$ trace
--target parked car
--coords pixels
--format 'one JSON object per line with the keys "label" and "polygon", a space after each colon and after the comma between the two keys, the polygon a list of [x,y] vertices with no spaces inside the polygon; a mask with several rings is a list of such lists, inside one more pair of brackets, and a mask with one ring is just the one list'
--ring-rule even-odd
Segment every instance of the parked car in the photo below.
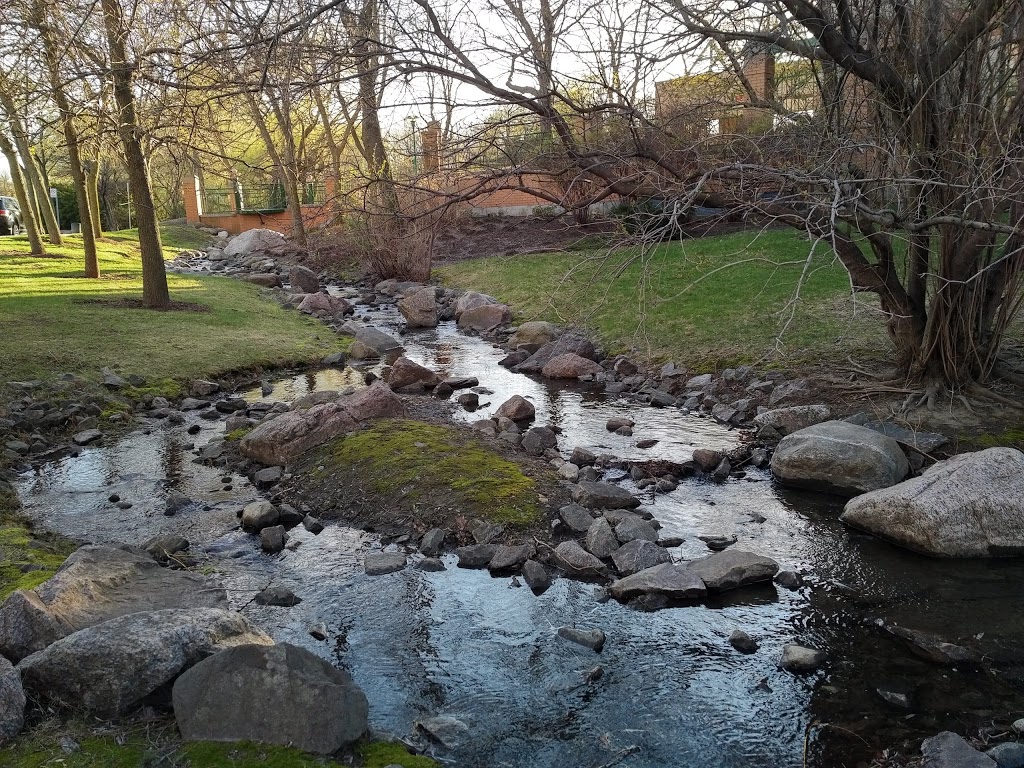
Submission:
{"label": "parked car", "polygon": [[22,215],[19,204],[14,198],[8,197],[0,197],[0,235],[12,235],[19,234],[23,226]]}

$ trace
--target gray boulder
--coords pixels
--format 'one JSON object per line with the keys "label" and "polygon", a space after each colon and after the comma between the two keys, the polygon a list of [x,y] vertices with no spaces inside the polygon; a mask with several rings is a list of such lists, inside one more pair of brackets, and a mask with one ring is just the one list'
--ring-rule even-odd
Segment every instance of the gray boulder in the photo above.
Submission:
{"label": "gray boulder", "polygon": [[596,351],[589,339],[579,333],[565,333],[559,338],[544,345],[536,352],[524,361],[514,366],[515,371],[529,373],[540,373],[548,362],[558,356],[571,353],[592,360],[596,357]]}
{"label": "gray boulder", "polygon": [[904,546],[930,555],[948,557],[992,557],[1024,554],[1024,454],[1012,448],[1001,447],[959,455],[930,467],[920,476],[891,487],[865,494],[849,501],[840,519],[850,525],[870,532]]}
{"label": "gray boulder", "polygon": [[831,418],[831,411],[827,405],[809,405],[805,406],[795,406],[769,410],[753,419],[754,426],[760,428],[771,427],[783,435],[787,435],[805,428],[827,421]]}
{"label": "gray boulder", "polygon": [[476,544],[457,548],[455,551],[458,558],[458,566],[463,568],[476,569],[481,569],[487,567],[497,550],[497,546],[492,544]]}
{"label": "gray boulder", "polygon": [[375,552],[366,554],[364,562],[364,570],[367,575],[372,576],[378,576],[393,573],[404,569],[406,565],[406,557],[404,553],[400,552]]}
{"label": "gray boulder", "polygon": [[185,741],[250,741],[290,746],[315,754],[331,754],[359,739],[367,730],[368,701],[365,695],[348,674],[303,648],[284,643],[276,645],[243,645],[220,652],[198,663],[176,679],[172,693],[175,720]]}
{"label": "gray boulder", "polygon": [[495,412],[495,416],[507,418],[513,421],[522,421],[532,419],[535,417],[536,410],[534,405],[527,399],[519,395],[514,395],[503,403]]}
{"label": "gray boulder", "polygon": [[771,581],[780,568],[773,559],[736,549],[729,549],[700,560],[688,562],[687,566],[690,571],[700,577],[710,592],[724,591],[763,581]]}
{"label": "gray boulder", "polygon": [[562,542],[555,547],[554,554],[554,563],[568,574],[583,577],[604,576],[608,571],[600,559],[588,552],[576,541],[571,540]]}
{"label": "gray boulder", "polygon": [[306,451],[348,432],[354,431],[372,419],[404,416],[406,412],[404,405],[386,383],[378,381],[366,388],[338,398],[335,402],[314,406],[306,411],[290,411],[261,423],[240,441],[239,449],[243,456],[267,465],[285,466]]}
{"label": "gray boulder", "polygon": [[443,529],[435,528],[428,531],[423,537],[418,548],[422,554],[428,557],[435,557],[441,553],[447,532]]}
{"label": "gray boulder", "polygon": [[997,768],[996,761],[975,749],[960,736],[952,732],[946,731],[923,741],[921,747],[923,759],[921,764],[922,768]]}
{"label": "gray boulder", "polygon": [[289,268],[289,282],[293,288],[302,293],[309,294],[314,294],[320,291],[319,279],[314,271],[304,266],[297,265]]}
{"label": "gray boulder", "polygon": [[280,512],[277,507],[267,500],[259,500],[247,504],[242,510],[241,523],[243,528],[257,534],[265,528],[276,525],[280,518]]}
{"label": "gray boulder", "polygon": [[634,497],[628,490],[612,484],[600,482],[582,481],[573,489],[572,495],[573,501],[585,507],[597,509],[630,509],[640,506],[640,500]]}
{"label": "gray boulder", "polygon": [[16,662],[77,631],[123,615],[148,610],[191,607],[226,608],[228,604],[226,591],[219,581],[198,574],[162,568],[148,553],[126,546],[90,546],[80,548],[70,556],[52,578],[32,590],[20,590],[10,595],[0,608],[0,653]]}
{"label": "gray boulder", "polygon": [[569,504],[560,508],[558,512],[561,521],[573,531],[579,533],[587,533],[594,521],[593,515],[585,508],[577,504]]}
{"label": "gray boulder", "polygon": [[671,562],[671,556],[664,548],[645,539],[635,539],[620,547],[611,555],[614,565],[621,576],[628,576],[658,565]]}
{"label": "gray boulder", "polygon": [[364,326],[356,328],[355,335],[356,341],[371,349],[378,354],[380,354],[401,348],[401,343],[393,337],[372,327]]}
{"label": "gray boulder", "polygon": [[677,600],[700,600],[706,595],[706,588],[700,577],[681,564],[664,563],[641,571],[614,582],[609,589],[610,594],[617,599],[624,600],[643,595],[658,595]]}
{"label": "gray boulder", "polygon": [[24,715],[26,704],[26,698],[19,673],[15,669],[11,662],[0,655],[0,742],[16,735],[20,732],[24,724]]}
{"label": "gray boulder", "polygon": [[520,346],[525,345],[540,347],[556,339],[562,334],[562,330],[557,326],[551,323],[543,321],[532,321],[520,324],[516,331],[509,339],[509,347],[514,350]]}
{"label": "gray boulder", "polygon": [[23,659],[18,666],[27,695],[41,701],[84,710],[101,717],[114,717],[127,711],[144,697],[171,681],[194,664],[220,650],[242,644],[272,645],[273,641],[236,612],[216,609],[201,608],[146,611],[119,617],[76,632]]}
{"label": "gray boulder", "polygon": [[574,353],[564,353],[550,359],[542,368],[542,375],[547,378],[562,379],[573,379],[582,376],[600,373],[604,370],[600,364]]}
{"label": "gray boulder", "polygon": [[520,568],[534,553],[534,548],[530,543],[510,546],[498,545],[487,567],[491,572],[500,573]]}
{"label": "gray boulder", "polygon": [[909,463],[897,441],[878,432],[842,421],[831,421],[802,429],[787,436],[779,444],[771,460],[771,470],[783,484],[850,496],[892,486],[904,479],[909,471]]}
{"label": "gray boulder", "polygon": [[458,299],[455,306],[455,314],[457,318],[465,312],[481,306],[496,304],[497,300],[493,297],[488,295],[475,292],[467,292]]}
{"label": "gray boulder", "polygon": [[409,328],[432,328],[438,326],[438,312],[435,289],[431,287],[426,287],[405,296],[397,302],[398,309],[405,319]]}
{"label": "gray boulder", "polygon": [[827,656],[821,651],[791,643],[784,646],[778,666],[784,670],[799,673],[813,672],[825,662]]}
{"label": "gray boulder", "polygon": [[535,594],[539,594],[547,590],[551,585],[551,578],[544,566],[535,560],[529,559],[522,565],[522,574],[525,582]]}
{"label": "gray boulder", "polygon": [[603,518],[593,520],[588,530],[584,544],[587,550],[596,557],[602,559],[610,557],[619,547],[619,542],[608,521]]}
{"label": "gray boulder", "polygon": [[521,446],[526,453],[532,456],[541,456],[546,450],[557,446],[557,436],[554,431],[547,427],[535,427],[530,429],[522,439]]}
{"label": "gray boulder", "polygon": [[650,523],[633,515],[630,515],[623,518],[615,527],[615,534],[619,541],[624,544],[637,540],[644,540],[655,543],[658,539],[658,533]]}
{"label": "gray boulder", "polygon": [[253,229],[242,233],[232,238],[224,248],[223,253],[224,257],[246,256],[266,252],[273,252],[285,244],[286,240],[280,233],[267,229]]}
{"label": "gray boulder", "polygon": [[395,390],[414,387],[419,389],[436,387],[440,382],[442,378],[436,373],[425,367],[420,365],[405,357],[400,357],[393,364],[388,379],[389,385]]}
{"label": "gray boulder", "polygon": [[457,316],[457,325],[461,328],[465,328],[485,332],[507,324],[511,321],[511,309],[508,305],[496,303],[492,304],[486,304],[466,310]]}

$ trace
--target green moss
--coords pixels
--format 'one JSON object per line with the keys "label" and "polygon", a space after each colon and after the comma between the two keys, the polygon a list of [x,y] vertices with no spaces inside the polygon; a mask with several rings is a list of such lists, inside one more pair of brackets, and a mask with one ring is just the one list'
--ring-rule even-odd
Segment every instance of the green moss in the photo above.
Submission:
{"label": "green moss", "polygon": [[1009,429],[999,434],[985,434],[970,438],[964,441],[970,444],[974,444],[982,448],[986,448],[1006,446],[1014,447],[1024,451],[1024,429],[1017,428],[1015,429]]}
{"label": "green moss", "polygon": [[405,768],[438,768],[439,764],[429,757],[411,754],[400,744],[378,742],[362,745],[358,751],[358,755],[365,768],[385,768],[390,765],[399,765]]}
{"label": "green moss", "polygon": [[49,579],[75,548],[74,543],[50,534],[40,537],[35,535],[26,519],[19,514],[20,507],[16,496],[4,485],[0,485],[0,602],[18,589],[30,589]]}
{"label": "green moss", "polygon": [[244,427],[237,429],[230,432],[225,435],[225,441],[239,441],[247,434],[252,431],[253,427]]}
{"label": "green moss", "polygon": [[323,766],[340,766],[335,762],[312,756],[292,748],[243,742],[234,743],[195,742],[184,745],[180,754],[187,761],[178,765],[187,765],[191,768],[251,768],[258,766],[265,768],[319,768]]}
{"label": "green moss", "polygon": [[372,427],[340,439],[333,446],[334,471],[358,474],[368,479],[378,493],[389,495],[398,494],[411,501],[438,499],[445,505],[459,509],[470,515],[506,524],[529,525],[540,517],[535,481],[526,475],[517,463],[505,459],[474,440],[464,437],[458,430],[410,420],[397,419],[378,422]]}
{"label": "green moss", "polygon": [[154,397],[163,397],[167,399],[176,399],[182,396],[183,390],[181,383],[171,378],[163,378],[145,384],[139,387],[127,387],[123,391],[126,397],[135,400],[141,400],[147,395]]}

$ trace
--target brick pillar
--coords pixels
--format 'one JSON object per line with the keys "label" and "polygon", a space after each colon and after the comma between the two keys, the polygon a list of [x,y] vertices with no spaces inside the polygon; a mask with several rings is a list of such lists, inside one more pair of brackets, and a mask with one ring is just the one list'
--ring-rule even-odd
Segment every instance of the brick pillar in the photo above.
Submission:
{"label": "brick pillar", "polygon": [[184,205],[186,222],[190,224],[196,224],[200,223],[200,217],[202,213],[202,206],[199,191],[199,182],[198,177],[193,176],[182,183],[181,192]]}
{"label": "brick pillar", "polygon": [[423,158],[423,169],[424,173],[434,173],[439,170],[440,160],[441,124],[436,121],[431,121],[421,133],[421,150]]}
{"label": "brick pillar", "polygon": [[754,54],[747,59],[743,67],[744,74],[750,83],[756,96],[760,100],[773,100],[775,96],[775,60],[772,54],[761,51]]}

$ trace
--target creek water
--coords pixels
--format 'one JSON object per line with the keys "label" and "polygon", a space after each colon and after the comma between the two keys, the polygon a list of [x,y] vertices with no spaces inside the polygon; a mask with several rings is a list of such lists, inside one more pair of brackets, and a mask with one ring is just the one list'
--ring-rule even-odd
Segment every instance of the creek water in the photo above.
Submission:
{"label": "creek water", "polygon": [[[539,598],[510,579],[458,568],[450,555],[444,572],[405,571],[373,579],[362,574],[362,556],[381,543],[362,531],[331,524],[317,537],[298,527],[285,553],[263,555],[257,538],[239,531],[235,510],[260,494],[242,476],[193,462],[197,450],[223,434],[223,425],[188,413],[185,425],[147,422],[120,440],[53,461],[20,478],[19,489],[27,514],[49,529],[94,542],[140,542],[160,532],[180,532],[225,582],[233,604],[279,640],[299,644],[345,668],[368,695],[373,728],[407,736],[421,717],[447,716],[466,724],[466,732],[449,748],[430,746],[439,760],[457,766],[763,766],[776,768],[856,766],[884,747],[902,747],[945,728],[963,733],[986,722],[1011,720],[1023,714],[1021,646],[1024,634],[1024,566],[1015,561],[963,562],[930,560],[847,529],[838,522],[841,499],[784,490],[757,469],[721,485],[688,479],[670,494],[638,493],[669,535],[686,539],[672,554],[684,560],[708,554],[700,534],[736,534],[740,546],[807,574],[805,586],[793,591],[769,585],[727,593],[711,603],[642,613],[596,598],[594,585],[561,579]],[[407,357],[450,376],[476,376],[485,390],[479,411],[454,415],[468,421],[486,417],[511,394],[525,395],[537,406],[537,422],[558,424],[562,451],[581,446],[627,458],[688,459],[693,447],[731,448],[739,436],[707,418],[642,405],[577,386],[530,378],[499,367],[502,351],[443,322],[439,329],[402,335]],[[953,669],[922,660],[878,627],[879,620],[939,634],[947,641],[968,643],[988,655],[989,670]],[[362,370],[324,370],[280,379],[266,398],[259,389],[245,393],[246,399],[288,401],[312,391],[362,385]],[[782,645],[794,641],[821,649],[830,657],[822,672],[796,677],[776,668]],[[562,625],[604,629],[609,638],[601,655],[566,641],[555,634]],[[251,598],[271,583],[290,587],[304,601],[293,608],[258,607]],[[201,505],[171,518],[162,514],[168,488],[179,489]],[[401,325],[393,309],[367,310],[363,321],[395,334]],[[761,643],[756,654],[739,654],[725,640],[734,628],[746,631]],[[636,422],[632,439],[608,433],[603,426],[611,415],[627,415]],[[313,640],[307,630],[323,622],[328,641]],[[122,510],[108,500],[113,493],[133,506]],[[659,441],[646,451],[635,446],[644,437]],[[590,683],[586,677],[599,664],[605,674]]]}

